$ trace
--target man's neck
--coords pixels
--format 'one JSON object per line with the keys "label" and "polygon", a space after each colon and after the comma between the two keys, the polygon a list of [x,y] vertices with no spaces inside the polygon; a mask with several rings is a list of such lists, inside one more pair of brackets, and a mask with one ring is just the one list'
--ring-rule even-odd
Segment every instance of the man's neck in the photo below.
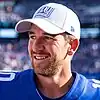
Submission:
{"label": "man's neck", "polygon": [[66,73],[65,75],[61,73],[59,75],[59,73],[56,75],[52,77],[47,78],[49,77],[43,77],[45,76],[38,75],[36,79],[38,89],[46,96],[48,97],[55,98],[63,96],[64,94],[68,92],[68,91],[71,87],[73,83],[74,79],[71,72],[68,72],[66,76]]}

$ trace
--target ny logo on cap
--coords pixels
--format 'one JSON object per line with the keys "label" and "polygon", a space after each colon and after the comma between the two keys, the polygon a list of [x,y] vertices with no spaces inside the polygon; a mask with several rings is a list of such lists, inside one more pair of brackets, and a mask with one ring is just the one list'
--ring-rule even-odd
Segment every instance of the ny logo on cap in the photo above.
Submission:
{"label": "ny logo on cap", "polygon": [[36,17],[41,18],[47,18],[51,15],[55,8],[49,7],[50,6],[45,6],[41,8],[40,8],[38,12],[35,14],[34,18],[38,18]]}
{"label": "ny logo on cap", "polygon": [[71,32],[75,32],[75,30],[73,26],[71,26]]}

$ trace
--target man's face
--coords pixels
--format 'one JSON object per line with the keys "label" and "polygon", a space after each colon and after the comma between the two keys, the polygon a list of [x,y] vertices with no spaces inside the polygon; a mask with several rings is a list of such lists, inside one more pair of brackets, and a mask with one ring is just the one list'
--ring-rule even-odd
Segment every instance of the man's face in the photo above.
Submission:
{"label": "man's face", "polygon": [[33,24],[31,31],[30,33],[29,31],[29,41],[28,48],[29,54],[35,73],[45,76],[49,76],[48,77],[52,76],[56,74],[63,63],[64,61],[64,59],[67,53],[68,45],[65,40],[63,34],[53,35],[51,35],[45,32],[38,27],[34,25]]}

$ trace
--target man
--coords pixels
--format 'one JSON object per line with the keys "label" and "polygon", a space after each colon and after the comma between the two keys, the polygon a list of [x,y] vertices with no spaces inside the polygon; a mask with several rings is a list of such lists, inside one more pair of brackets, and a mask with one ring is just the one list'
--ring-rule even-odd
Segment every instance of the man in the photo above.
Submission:
{"label": "man", "polygon": [[29,54],[33,69],[30,69],[22,72],[10,73],[1,73],[0,82],[0,100],[100,100],[100,81],[99,81],[92,79],[87,79],[83,76],[75,72],[71,72],[71,60],[79,45],[80,33],[80,24],[79,20],[77,16],[73,11],[61,4],[53,3],[49,3],[40,7],[34,14],[32,19],[28,19],[22,20],[18,22],[15,28],[17,32],[28,32],[29,36],[29,41],[28,48]]}

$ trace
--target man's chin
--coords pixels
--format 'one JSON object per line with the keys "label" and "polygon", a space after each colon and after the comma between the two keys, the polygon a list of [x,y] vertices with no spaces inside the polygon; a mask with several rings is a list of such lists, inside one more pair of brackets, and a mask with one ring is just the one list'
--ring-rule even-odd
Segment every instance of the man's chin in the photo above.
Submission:
{"label": "man's chin", "polygon": [[55,75],[54,73],[38,73],[36,74],[44,77],[51,77]]}
{"label": "man's chin", "polygon": [[48,60],[50,61],[43,63],[37,63],[33,62],[33,67],[36,74],[39,75],[43,76],[48,77],[54,76],[58,71],[59,67],[57,66],[59,66],[59,62],[54,59],[49,60],[51,59]]}
{"label": "man's chin", "polygon": [[58,69],[54,68],[56,69],[52,68],[44,69],[39,69],[38,68],[34,69],[34,70],[37,75],[40,75],[46,77],[51,77],[55,75],[58,71]]}

